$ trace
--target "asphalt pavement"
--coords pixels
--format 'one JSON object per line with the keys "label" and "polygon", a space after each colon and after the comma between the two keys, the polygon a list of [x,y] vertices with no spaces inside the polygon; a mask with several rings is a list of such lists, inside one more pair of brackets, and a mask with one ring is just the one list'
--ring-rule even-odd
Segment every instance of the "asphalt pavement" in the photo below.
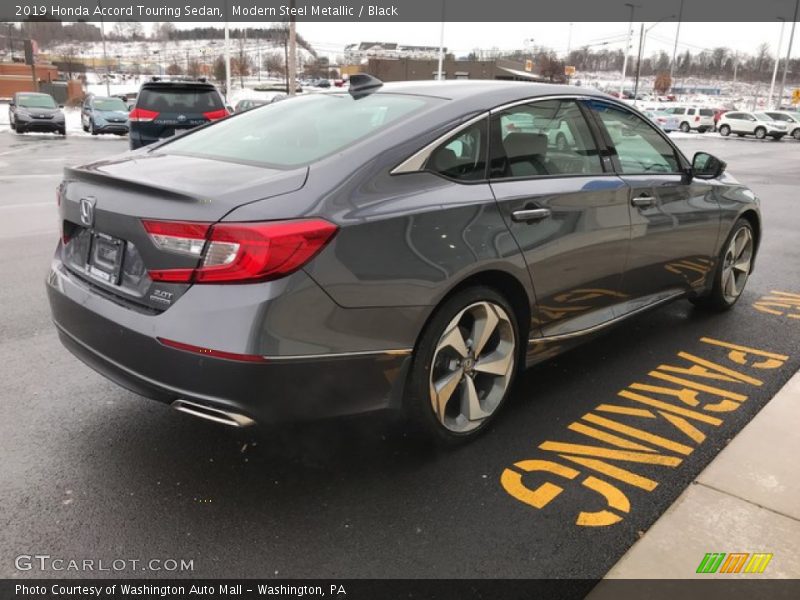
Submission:
{"label": "asphalt pavement", "polygon": [[[25,135],[0,130],[0,372],[3,384],[0,394],[0,577],[123,576],[127,577],[430,578],[601,578],[800,367],[800,319],[792,318],[791,294],[800,294],[800,210],[797,195],[800,143],[729,139],[709,135],[679,136],[676,142],[688,154],[704,149],[728,161],[729,171],[761,196],[765,232],[757,267],[739,304],[727,314],[703,314],[683,300],[636,318],[573,351],[527,372],[492,430],[472,444],[452,451],[435,450],[409,435],[396,423],[371,418],[238,431],[198,420],[124,391],[83,365],[61,347],[49,317],[43,282],[57,237],[55,190],[62,167],[104,157],[127,148],[123,139]],[[15,557],[35,554],[68,559],[139,560],[138,566],[104,572],[18,570]],[[151,559],[192,561],[192,571],[143,570]]]}

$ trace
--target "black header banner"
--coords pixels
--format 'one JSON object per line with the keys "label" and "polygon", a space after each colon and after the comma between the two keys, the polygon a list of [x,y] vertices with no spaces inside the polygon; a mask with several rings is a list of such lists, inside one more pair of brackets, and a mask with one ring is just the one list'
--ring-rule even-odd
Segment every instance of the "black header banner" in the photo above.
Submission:
{"label": "black header banner", "polygon": [[684,0],[681,12],[681,0],[561,0],[368,0],[207,0],[1,0],[0,5],[0,21],[52,20],[71,21],[87,21],[196,22],[216,23],[233,22],[275,22],[288,20],[326,22],[568,22],[624,22],[632,20],[648,22],[677,17],[680,11],[683,22],[774,22],[779,17],[792,21],[795,0]]}

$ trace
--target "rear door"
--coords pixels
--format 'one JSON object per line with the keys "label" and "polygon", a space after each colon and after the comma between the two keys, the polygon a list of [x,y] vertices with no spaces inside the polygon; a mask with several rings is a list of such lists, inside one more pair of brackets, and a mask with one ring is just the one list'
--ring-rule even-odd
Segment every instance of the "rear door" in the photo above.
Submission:
{"label": "rear door", "polygon": [[182,130],[190,129],[228,115],[219,92],[211,85],[188,84],[184,86],[172,84],[151,84],[142,88],[137,99],[136,108],[130,117],[143,140],[147,143],[170,137]]}
{"label": "rear door", "polygon": [[[490,146],[490,184],[503,216],[523,254],[532,277],[537,299],[536,318],[544,336],[567,334],[595,326],[614,318],[613,306],[624,300],[620,290],[630,234],[627,187],[617,176],[605,169],[597,143],[582,109],[575,99],[541,99],[494,112],[491,119]],[[520,127],[520,123],[533,123],[534,127]]]}
{"label": "rear door", "polygon": [[713,269],[713,256],[719,229],[719,207],[710,182],[690,178],[686,173],[686,160],[660,131],[645,119],[625,107],[597,100],[587,102],[612,153],[613,166],[629,188],[628,210],[631,218],[631,233],[630,252],[625,271],[623,290],[633,301],[625,309],[632,310],[672,294],[704,286]]}

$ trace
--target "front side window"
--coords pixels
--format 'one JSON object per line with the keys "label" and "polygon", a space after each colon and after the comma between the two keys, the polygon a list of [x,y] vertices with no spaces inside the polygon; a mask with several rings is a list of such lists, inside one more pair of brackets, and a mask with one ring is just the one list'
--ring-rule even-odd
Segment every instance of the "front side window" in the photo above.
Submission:
{"label": "front side window", "polygon": [[513,107],[493,115],[491,123],[490,158],[490,176],[494,179],[562,175],[586,175],[603,173],[600,157],[589,127],[578,105],[574,100],[543,100]]}
{"label": "front side window", "polygon": [[617,155],[622,173],[631,174],[654,173],[669,173],[680,171],[679,163],[674,149],[648,122],[637,115],[622,108],[593,100],[589,104],[604,126]]}
{"label": "front side window", "polygon": [[464,181],[476,181],[485,179],[487,147],[486,118],[470,126],[456,134],[433,151],[424,165],[425,170],[437,173],[449,178]]}
{"label": "front side window", "polygon": [[367,136],[375,135],[389,126],[434,103],[445,101],[429,97],[376,93],[356,99],[349,94],[315,94],[269,104],[258,110],[246,111],[237,116],[187,134],[159,148],[165,151],[226,160],[247,162],[278,168],[285,168],[307,165],[335,152],[341,151]]}

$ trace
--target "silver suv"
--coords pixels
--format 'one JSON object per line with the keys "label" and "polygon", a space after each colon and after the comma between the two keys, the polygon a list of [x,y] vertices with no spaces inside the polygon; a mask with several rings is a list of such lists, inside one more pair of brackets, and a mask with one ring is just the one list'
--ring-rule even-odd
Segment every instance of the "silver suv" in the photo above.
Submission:
{"label": "silver suv", "polygon": [[686,106],[676,106],[668,109],[664,112],[675,115],[679,121],[679,129],[683,132],[697,131],[701,134],[714,129],[714,110],[707,108],[701,108]]}

